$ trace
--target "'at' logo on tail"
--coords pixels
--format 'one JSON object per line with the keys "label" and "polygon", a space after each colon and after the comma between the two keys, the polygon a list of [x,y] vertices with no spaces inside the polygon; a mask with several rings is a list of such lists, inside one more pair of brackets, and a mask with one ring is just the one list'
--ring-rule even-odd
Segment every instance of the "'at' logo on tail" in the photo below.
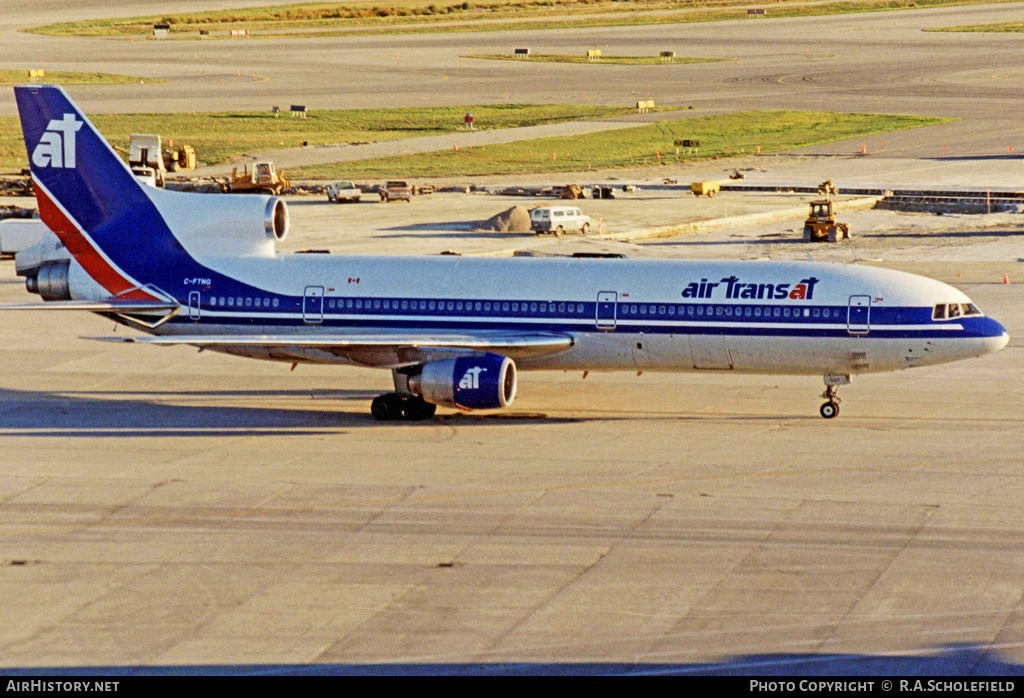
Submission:
{"label": "'at' logo on tail", "polygon": [[32,164],[38,167],[74,168],[76,164],[76,134],[85,123],[76,119],[74,114],[67,113],[62,120],[53,119],[49,121],[46,129],[32,153]]}

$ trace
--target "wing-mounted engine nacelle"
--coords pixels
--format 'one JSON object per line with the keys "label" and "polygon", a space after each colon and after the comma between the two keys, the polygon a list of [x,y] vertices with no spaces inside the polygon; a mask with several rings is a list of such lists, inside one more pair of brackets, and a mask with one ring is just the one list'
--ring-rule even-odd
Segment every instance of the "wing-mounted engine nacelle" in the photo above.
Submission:
{"label": "wing-mounted engine nacelle", "polygon": [[511,359],[496,354],[488,353],[481,355],[433,361],[424,364],[419,375],[410,377],[409,386],[412,391],[421,395],[426,402],[452,408],[471,409],[488,409],[505,407],[511,404],[515,396],[517,381],[516,367]]}

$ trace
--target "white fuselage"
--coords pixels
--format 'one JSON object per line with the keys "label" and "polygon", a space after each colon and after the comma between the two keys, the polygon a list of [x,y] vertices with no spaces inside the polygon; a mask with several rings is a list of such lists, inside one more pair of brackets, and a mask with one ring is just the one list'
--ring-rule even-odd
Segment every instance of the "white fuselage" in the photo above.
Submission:
{"label": "white fuselage", "polygon": [[[573,347],[551,355],[535,357],[508,352],[523,369],[567,369],[730,370],[755,373],[844,374],[897,370],[989,353],[996,339],[966,333],[963,321],[933,321],[932,310],[937,304],[971,303],[963,293],[943,283],[910,274],[862,266],[772,262],[733,262],[552,258],[377,257],[295,254],[261,258],[226,258],[201,260],[210,268],[245,285],[245,293],[194,279],[189,312],[160,327],[159,333],[250,335],[291,333],[328,335],[338,330],[369,333],[422,331],[486,333],[514,330],[570,334]],[[272,351],[225,347],[230,353],[290,361],[347,361],[351,358],[310,350]]]}

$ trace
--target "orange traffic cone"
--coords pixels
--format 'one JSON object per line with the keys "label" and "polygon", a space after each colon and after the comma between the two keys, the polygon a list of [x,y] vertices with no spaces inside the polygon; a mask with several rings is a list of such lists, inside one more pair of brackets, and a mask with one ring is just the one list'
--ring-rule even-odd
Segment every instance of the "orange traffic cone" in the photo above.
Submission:
{"label": "orange traffic cone", "polygon": [[1005,271],[1004,273],[1003,280],[1003,284],[1010,284],[1009,277],[1008,279],[1008,275]]}

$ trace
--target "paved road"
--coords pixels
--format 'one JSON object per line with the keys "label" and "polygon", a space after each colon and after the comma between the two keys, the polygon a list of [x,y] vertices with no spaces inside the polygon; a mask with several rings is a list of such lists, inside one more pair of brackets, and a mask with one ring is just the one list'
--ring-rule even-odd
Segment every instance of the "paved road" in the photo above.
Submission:
{"label": "paved road", "polygon": [[[24,34],[7,27],[35,23],[26,8],[5,8],[0,39],[0,62],[12,67],[119,72],[168,81],[142,85],[74,87],[71,92],[86,110],[126,112],[256,110],[301,102],[312,109],[522,102],[628,104],[651,97],[658,105],[693,106],[702,112],[756,108],[789,108],[934,114],[962,118],[959,124],[889,139],[906,156],[929,155],[946,145],[948,155],[1006,155],[1008,146],[1024,147],[1018,108],[1022,69],[1019,39],[1014,35],[927,32],[926,28],[1018,20],[1024,4],[1006,4],[786,20],[749,20],[692,25],[389,36],[233,41],[128,41],[121,39],[63,39]],[[468,55],[506,52],[523,45],[539,53],[575,53],[587,48],[600,48],[607,54],[650,54],[662,50],[722,60],[711,64],[638,66],[537,64],[473,59]],[[83,0],[83,15],[110,14],[116,9],[92,0]],[[75,3],[45,12],[46,20],[73,15]],[[0,114],[14,114],[13,97],[0,99]],[[137,3],[124,3],[121,8],[140,9]]]}

